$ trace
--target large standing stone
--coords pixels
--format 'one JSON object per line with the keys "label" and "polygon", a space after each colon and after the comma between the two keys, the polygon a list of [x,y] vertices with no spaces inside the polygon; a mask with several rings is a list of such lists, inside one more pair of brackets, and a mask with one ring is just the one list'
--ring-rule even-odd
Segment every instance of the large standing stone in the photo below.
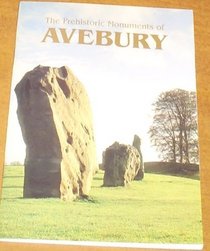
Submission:
{"label": "large standing stone", "polygon": [[129,183],[134,179],[140,168],[140,157],[139,153],[135,147],[128,145],[120,144],[116,141],[114,144],[107,148],[103,154],[103,169],[105,170],[104,177],[104,186],[124,186]]}
{"label": "large standing stone", "polygon": [[139,136],[138,135],[134,135],[133,143],[132,145],[138,150],[140,157],[140,166],[139,170],[134,179],[137,180],[142,180],[144,177],[144,165],[143,158],[141,150],[141,140]]}
{"label": "large standing stone", "polygon": [[83,86],[79,81],[67,67],[55,68],[39,66],[27,73],[15,88],[18,102],[18,108],[17,112],[19,121],[26,146],[25,171],[24,188],[24,197],[60,197],[65,200],[73,199],[77,197],[87,197],[91,186],[92,175],[97,168],[96,149],[94,141],[91,110],[87,94]]}

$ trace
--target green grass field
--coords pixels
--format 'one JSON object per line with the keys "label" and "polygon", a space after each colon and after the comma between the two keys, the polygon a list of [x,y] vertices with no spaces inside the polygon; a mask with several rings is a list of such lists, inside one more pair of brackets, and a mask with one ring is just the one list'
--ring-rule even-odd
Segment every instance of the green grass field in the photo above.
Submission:
{"label": "green grass field", "polygon": [[80,200],[72,202],[64,202],[59,199],[22,199],[23,183],[23,167],[17,167],[5,166],[2,200],[0,207],[0,238],[19,238],[42,239],[65,240],[80,240],[103,241],[161,243],[202,243],[200,193],[199,181],[186,178],[154,174],[146,174],[143,181],[134,181],[127,187],[107,188],[101,187],[103,179],[103,173],[101,170],[94,178],[90,195],[92,199],[91,201],[84,201]]}

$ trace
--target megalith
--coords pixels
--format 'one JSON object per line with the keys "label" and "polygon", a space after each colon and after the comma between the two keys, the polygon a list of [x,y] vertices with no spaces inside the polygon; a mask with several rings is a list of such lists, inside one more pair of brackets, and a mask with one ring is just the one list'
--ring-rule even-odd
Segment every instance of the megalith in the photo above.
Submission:
{"label": "megalith", "polygon": [[143,158],[141,150],[141,140],[139,136],[138,135],[134,135],[134,137],[132,145],[138,150],[140,157],[140,166],[139,170],[134,179],[137,180],[142,180],[144,177],[144,165]]}
{"label": "megalith", "polygon": [[105,172],[104,173],[103,185],[106,186],[125,186],[133,180],[137,174],[140,168],[140,156],[138,150],[134,147],[130,145],[121,144],[117,142],[113,144],[104,151],[103,156],[103,161],[102,165]]}
{"label": "megalith", "polygon": [[94,138],[92,114],[89,99],[86,90],[82,84],[68,67],[64,66],[60,68],[56,68],[44,66],[39,66],[31,71],[26,73],[15,89],[18,105],[17,113],[22,133],[26,146],[24,189],[24,198],[60,197],[64,200],[71,200],[80,197],[87,197],[89,193],[93,174],[98,168],[96,156],[96,148]]}

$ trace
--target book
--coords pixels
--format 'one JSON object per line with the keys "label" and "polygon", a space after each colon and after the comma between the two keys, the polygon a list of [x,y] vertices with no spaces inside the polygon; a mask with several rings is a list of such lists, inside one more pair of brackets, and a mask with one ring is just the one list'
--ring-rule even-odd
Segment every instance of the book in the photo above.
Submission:
{"label": "book", "polygon": [[[202,242],[201,216],[198,165],[198,152],[196,100],[194,39],[193,26],[193,12],[190,10],[66,3],[23,2],[20,5],[18,21],[7,141],[1,210],[3,216],[2,223],[7,225],[7,230],[2,229],[1,238],[29,240],[88,241],[121,245],[139,245],[139,243],[167,243],[196,244]],[[16,208],[15,212],[7,208]],[[180,109],[173,109],[181,104]],[[176,127],[181,123],[181,129]]]}

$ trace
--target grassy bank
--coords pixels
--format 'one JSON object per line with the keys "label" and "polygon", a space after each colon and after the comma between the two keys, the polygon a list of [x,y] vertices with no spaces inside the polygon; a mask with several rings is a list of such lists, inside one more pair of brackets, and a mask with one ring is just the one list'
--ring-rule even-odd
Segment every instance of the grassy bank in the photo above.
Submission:
{"label": "grassy bank", "polygon": [[0,237],[7,238],[22,238],[45,239],[110,241],[131,242],[172,243],[202,243],[201,228],[201,219],[200,200],[199,181],[185,178],[154,174],[146,174],[145,178],[142,182],[134,181],[130,186],[126,187],[109,188],[101,187],[102,183],[103,173],[101,170],[94,178],[91,191],[91,201],[86,201],[64,202],[58,199],[22,199],[23,173],[23,167],[8,167],[5,168],[2,200],[0,208]]}
{"label": "grassy bank", "polygon": [[145,162],[144,164],[144,168],[146,173],[163,174],[170,175],[186,177],[186,178],[199,179],[199,166],[198,164],[182,163],[164,162]]}

